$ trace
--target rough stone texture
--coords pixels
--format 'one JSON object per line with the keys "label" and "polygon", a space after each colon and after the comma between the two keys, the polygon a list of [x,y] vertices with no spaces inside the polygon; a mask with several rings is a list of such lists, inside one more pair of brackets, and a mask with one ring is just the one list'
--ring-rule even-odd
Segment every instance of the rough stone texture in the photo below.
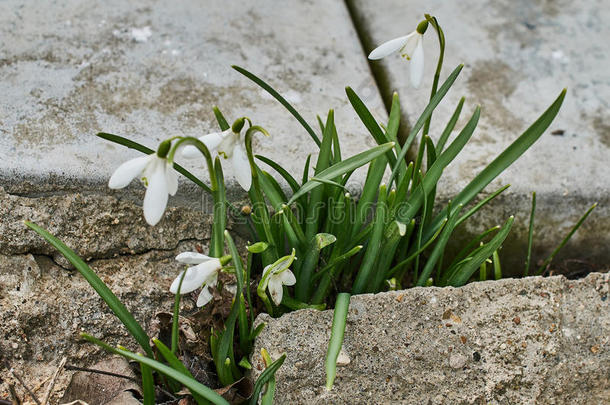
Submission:
{"label": "rough stone texture", "polygon": [[474,283],[461,288],[422,288],[353,297],[349,309],[343,349],[350,363],[338,369],[334,387],[329,393],[325,388],[324,360],[332,322],[332,311],[301,310],[273,319],[266,315],[259,316],[258,321],[268,323],[256,342],[252,360],[255,376],[263,367],[260,350],[265,347],[274,359],[287,352],[287,359],[277,374],[276,402],[296,404],[348,403],[509,404],[604,404],[610,402],[610,333],[609,274],[593,273],[584,279],[571,281],[562,276]]}
{"label": "rough stone texture", "polygon": [[[60,3],[24,4],[19,1],[4,1],[0,7],[0,146],[6,156],[0,164],[0,182],[11,192],[69,189],[106,183],[115,167],[138,153],[96,138],[95,133],[102,131],[124,135],[154,148],[160,140],[173,135],[201,135],[218,130],[211,106],[218,105],[229,120],[245,115],[269,130],[272,139],[257,139],[256,152],[280,162],[295,175],[301,171],[306,154],[316,150],[315,144],[286,110],[256,85],[231,69],[231,64],[241,65],[264,78],[275,87],[317,128],[315,116],[334,108],[346,157],[374,144],[349,106],[343,89],[347,84],[365,91],[381,116],[385,112],[345,5],[335,1],[285,3],[276,1],[216,2],[185,1],[177,3],[112,1],[95,8],[87,1],[71,0]],[[229,188],[236,185],[227,166]]]}
{"label": "rough stone texture", "polygon": [[[521,266],[525,250],[519,241],[527,240],[527,226],[531,192],[536,190],[538,203],[536,241],[542,255],[548,255],[579,217],[596,201],[599,205],[580,232],[575,235],[564,256],[593,263],[607,264],[610,227],[609,175],[610,137],[608,102],[610,91],[609,55],[605,51],[610,33],[610,10],[603,1],[589,0],[576,3],[567,1],[472,1],[413,0],[409,2],[390,0],[381,3],[362,0],[349,0],[349,4],[367,53],[382,42],[411,32],[426,12],[437,16],[447,39],[443,79],[460,63],[466,64],[463,71],[433,117],[430,135],[434,138],[439,136],[462,95],[467,98],[457,129],[462,129],[477,103],[482,105],[482,112],[478,127],[463,153],[446,171],[437,190],[440,198],[450,199],[536,119],[551,103],[565,86],[569,89],[559,115],[541,139],[487,190],[492,191],[505,184],[511,184],[503,200],[495,204],[486,218],[471,223],[469,231],[497,224],[501,217],[516,214],[516,226],[506,244],[513,247],[502,256],[508,267]],[[410,123],[415,121],[427,103],[438,56],[438,43],[435,31],[430,27],[425,36],[426,73],[419,89],[412,89],[409,79],[409,63],[397,55],[370,63],[386,100],[396,89]]]}
{"label": "rough stone texture", "polygon": [[[167,289],[182,267],[173,259],[179,252],[201,248],[206,252],[209,229],[208,217],[199,211],[183,207],[170,209],[161,223],[152,229],[143,223],[141,209],[134,203],[111,196],[73,194],[31,198],[7,194],[0,189],[0,325],[0,353],[32,387],[51,376],[63,356],[68,357],[68,363],[88,367],[106,355],[93,345],[81,341],[78,334],[86,332],[112,343],[120,343],[135,349],[131,338],[102,300],[80,275],[40,237],[24,226],[22,220],[29,219],[57,235],[82,256],[142,324],[149,329],[156,312],[173,310],[173,296]],[[13,380],[4,368],[0,366],[0,398],[8,397],[7,384]],[[183,302],[183,315],[188,316],[194,312],[196,296],[187,295]],[[55,394],[60,396],[72,372],[63,374],[57,384]],[[237,243],[244,244],[239,237]]]}

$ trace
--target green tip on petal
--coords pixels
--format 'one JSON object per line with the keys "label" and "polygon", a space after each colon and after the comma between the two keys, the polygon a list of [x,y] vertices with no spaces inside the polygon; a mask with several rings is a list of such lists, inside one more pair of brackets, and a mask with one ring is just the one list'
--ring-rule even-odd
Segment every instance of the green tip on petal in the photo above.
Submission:
{"label": "green tip on petal", "polygon": [[159,146],[157,150],[157,155],[161,158],[166,158],[166,157],[170,150],[171,146],[171,140],[164,140]]}
{"label": "green tip on petal", "polygon": [[416,30],[419,34],[423,35],[427,29],[429,24],[427,20],[424,20],[420,22],[417,27]]}

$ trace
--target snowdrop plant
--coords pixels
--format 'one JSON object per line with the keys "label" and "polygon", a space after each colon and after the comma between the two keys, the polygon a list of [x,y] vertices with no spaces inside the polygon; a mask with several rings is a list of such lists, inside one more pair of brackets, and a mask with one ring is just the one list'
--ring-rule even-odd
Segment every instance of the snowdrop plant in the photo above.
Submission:
{"label": "snowdrop plant", "polygon": [[[232,67],[264,89],[290,112],[319,148],[317,157],[308,156],[298,178],[273,160],[253,153],[252,140],[256,133],[269,134],[244,116],[230,124],[217,107],[213,109],[220,131],[197,138],[178,136],[162,141],[156,151],[118,135],[99,133],[100,137],[146,154],[120,165],[110,179],[110,188],[122,188],[139,176],[147,187],[143,206],[145,219],[152,226],[161,220],[169,196],[177,193],[176,171],[199,186],[215,199],[209,255],[185,251],[175,258],[186,267],[168,287],[175,296],[171,348],[153,338],[155,353],[142,327],[84,261],[60,241],[33,223],[26,223],[65,255],[113,310],[145,352],[145,356],[112,347],[88,335],[84,337],[107,350],[140,362],[145,403],[155,403],[153,369],[168,377],[167,387],[176,394],[185,385],[198,403],[227,403],[221,396],[197,382],[179,359],[178,326],[180,296],[201,288],[196,306],[211,305],[212,293],[221,271],[233,274],[236,284],[231,309],[222,329],[211,331],[210,346],[219,382],[227,387],[242,377],[252,345],[264,324],[254,327],[254,317],[259,307],[275,317],[292,310],[306,308],[323,309],[335,303],[336,307],[326,364],[328,389],[332,388],[351,295],[414,286],[458,286],[487,276],[487,262],[492,261],[496,278],[501,277],[498,252],[515,221],[512,216],[475,237],[452,257],[445,253],[457,228],[508,187],[502,187],[475,203],[476,196],[542,136],[557,114],[565,96],[565,88],[542,115],[447,204],[436,200],[437,184],[447,166],[456,158],[475,131],[481,111],[477,105],[463,127],[456,129],[465,102],[461,99],[447,123],[429,136],[432,115],[464,68],[459,64],[439,86],[445,47],[444,33],[435,17],[427,15],[412,34],[389,41],[372,51],[368,58],[378,59],[398,50],[411,61],[411,82],[416,87],[423,78],[423,36],[429,25],[435,30],[441,47],[428,104],[411,127],[404,143],[398,140],[401,113],[398,94],[393,95],[388,121],[378,122],[352,88],[346,87],[347,98],[368,133],[378,145],[346,159],[341,153],[340,130],[331,109],[324,120],[318,117],[319,130],[315,130],[283,96],[256,75],[236,65]],[[226,198],[222,160],[230,161],[240,186],[248,192],[251,209],[242,211],[250,228],[250,243],[240,252],[227,228],[227,212],[238,211]],[[286,356],[272,360],[266,352],[262,352],[266,369],[257,381],[249,403],[256,403],[266,383],[264,402],[273,398],[274,374]],[[202,158],[209,175],[209,185],[175,162],[174,157]],[[345,188],[354,170],[364,166],[368,174],[357,199]],[[290,189],[281,188],[278,178],[283,179]],[[571,236],[591,210],[572,229]],[[255,297],[250,287],[257,285]],[[459,132],[450,142],[453,131]]]}

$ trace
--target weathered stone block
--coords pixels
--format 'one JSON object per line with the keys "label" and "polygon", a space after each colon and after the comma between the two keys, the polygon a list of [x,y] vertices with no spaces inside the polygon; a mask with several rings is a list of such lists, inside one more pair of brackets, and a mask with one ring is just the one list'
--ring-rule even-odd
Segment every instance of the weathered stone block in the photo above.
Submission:
{"label": "weathered stone block", "polygon": [[473,404],[486,403],[587,404],[607,403],[610,399],[610,305],[608,300],[610,275],[595,273],[582,280],[568,280],[561,276],[546,278],[507,279],[495,282],[473,283],[461,288],[423,288],[351,297],[343,348],[345,365],[338,367],[335,385],[331,391],[326,391],[324,362],[332,321],[332,311],[303,310],[289,313],[275,320],[264,314],[257,321],[268,323],[256,342],[252,358],[256,377],[264,367],[260,355],[261,348],[266,348],[274,359],[287,352],[287,359],[277,373],[276,403],[322,404],[387,403]]}

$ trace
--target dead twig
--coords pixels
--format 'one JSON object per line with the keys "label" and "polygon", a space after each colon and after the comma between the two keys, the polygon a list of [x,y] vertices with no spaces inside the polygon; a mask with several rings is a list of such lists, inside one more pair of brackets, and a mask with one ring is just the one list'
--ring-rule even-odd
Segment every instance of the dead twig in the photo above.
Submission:
{"label": "dead twig", "polygon": [[132,377],[116,373],[100,370],[81,367],[70,365],[66,365],[63,367],[67,370],[76,371],[80,371],[93,373],[105,375],[126,379],[137,383],[139,381],[138,380]]}
{"label": "dead twig", "polygon": [[23,386],[34,402],[38,405],[42,405],[41,403],[36,396],[25,383],[21,378],[14,370],[14,369],[10,367],[10,365],[7,360],[4,360],[5,366],[16,380]]}
{"label": "dead twig", "polygon": [[65,365],[67,358],[63,357],[50,382],[47,390],[42,402],[42,405],[46,405],[47,404],[52,392],[54,386],[58,376],[61,371]]}
{"label": "dead twig", "polygon": [[[66,365],[63,367],[67,370],[76,371],[80,371],[94,373],[105,375],[126,379],[134,382],[139,383],[139,381],[135,378],[128,376],[111,372],[100,370],[81,367],[70,365]],[[170,392],[157,385],[156,384],[156,389],[162,392],[174,400],[178,398]]]}
{"label": "dead twig", "polygon": [[16,392],[14,384],[9,384],[9,389],[11,396],[11,398],[14,400],[9,404],[13,405],[14,404],[19,405],[23,404],[22,403]]}

